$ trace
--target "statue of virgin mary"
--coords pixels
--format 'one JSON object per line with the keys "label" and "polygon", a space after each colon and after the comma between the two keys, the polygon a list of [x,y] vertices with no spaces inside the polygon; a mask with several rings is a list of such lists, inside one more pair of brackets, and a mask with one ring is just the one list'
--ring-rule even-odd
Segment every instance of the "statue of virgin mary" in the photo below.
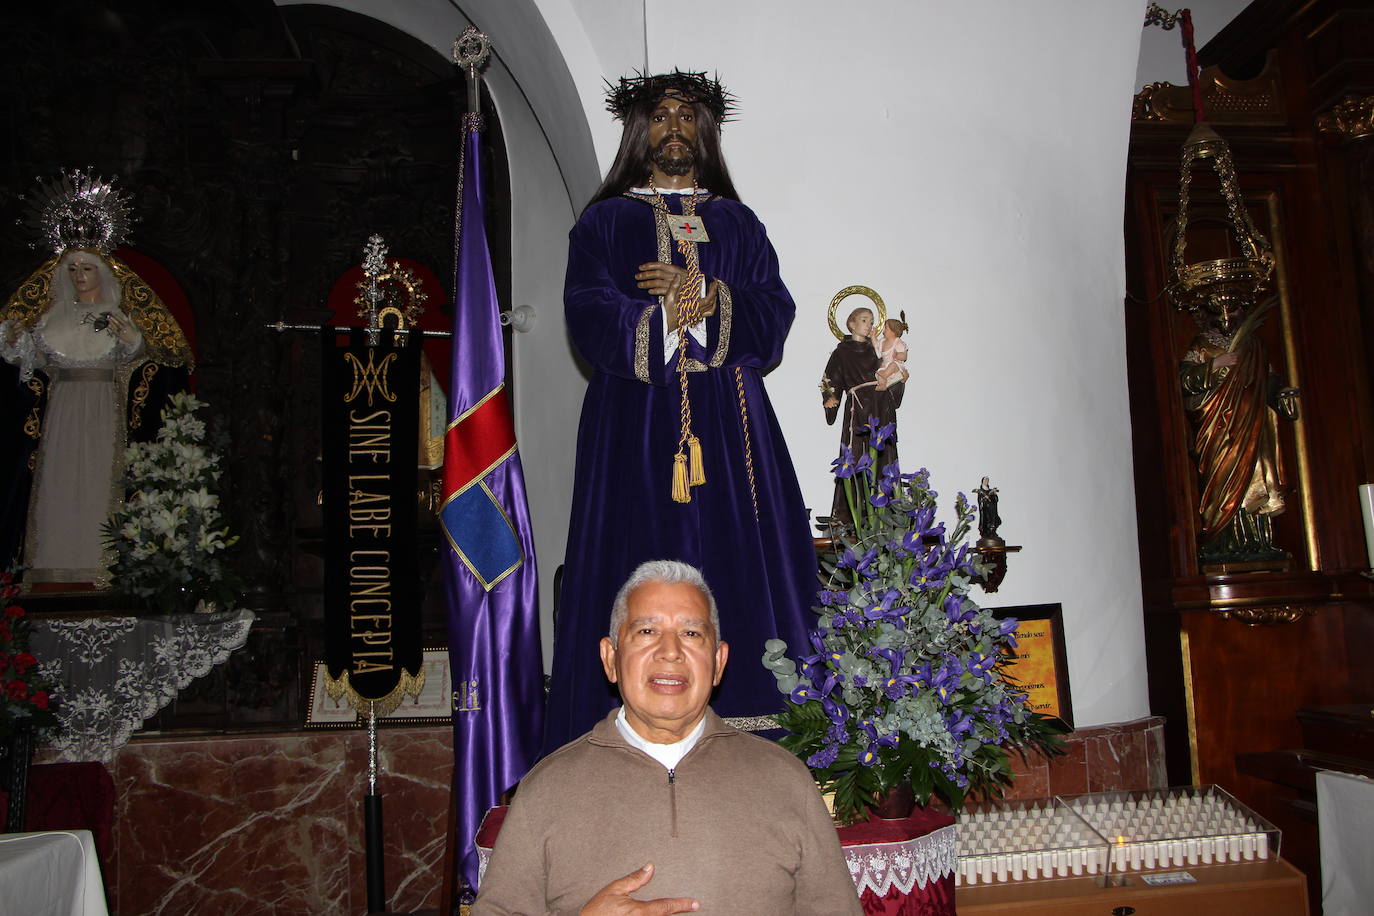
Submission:
{"label": "statue of virgin mary", "polygon": [[8,484],[0,532],[6,562],[22,544],[23,582],[105,585],[109,560],[102,525],[124,498],[124,452],[130,438],[149,438],[159,422],[160,402],[169,382],[181,388],[194,362],[183,331],[156,294],[131,269],[111,254],[128,230],[128,204],[111,183],[76,170],[41,188],[34,206],[38,225],[54,253],[8,299],[0,316],[0,356],[12,367],[4,377],[20,389],[3,395],[15,408],[18,429],[4,429]]}

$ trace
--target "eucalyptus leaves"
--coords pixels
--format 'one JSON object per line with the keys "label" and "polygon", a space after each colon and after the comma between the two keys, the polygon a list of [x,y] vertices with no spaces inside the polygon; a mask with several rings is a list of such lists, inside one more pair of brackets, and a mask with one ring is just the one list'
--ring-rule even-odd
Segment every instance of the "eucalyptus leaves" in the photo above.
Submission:
{"label": "eucalyptus leaves", "polygon": [[205,446],[206,426],[195,412],[206,405],[187,392],[175,394],[162,413],[163,423],[154,441],[129,445],[126,452],[126,483],[131,495],[105,525],[107,544],[116,555],[110,569],[113,588],[165,611],[190,612],[201,600],[225,607],[233,603],[237,581],[225,562],[225,550],[238,541],[223,524],[216,488],[220,477],[219,458]]}
{"label": "eucalyptus leaves", "polygon": [[837,818],[848,819],[861,815],[879,792],[909,779],[918,800],[937,794],[957,810],[967,794],[998,795],[1011,780],[1009,749],[1035,748],[1054,754],[1061,748],[1055,723],[1027,709],[1025,694],[1003,677],[1007,651],[1015,646],[1016,620],[998,620],[969,597],[978,561],[965,542],[976,514],[962,492],[956,497],[953,532],[937,519],[937,493],[930,488],[928,470],[903,475],[895,463],[878,471],[873,461],[895,428],[872,421],[869,453],[857,457],[845,447],[833,466],[844,487],[854,524],[838,538],[838,558],[823,562],[825,583],[818,593],[820,620],[803,655],[789,659],[785,641],[769,640],[763,660],[790,701],[777,721],[791,733],[780,743],[805,760],[824,789],[835,791]]}

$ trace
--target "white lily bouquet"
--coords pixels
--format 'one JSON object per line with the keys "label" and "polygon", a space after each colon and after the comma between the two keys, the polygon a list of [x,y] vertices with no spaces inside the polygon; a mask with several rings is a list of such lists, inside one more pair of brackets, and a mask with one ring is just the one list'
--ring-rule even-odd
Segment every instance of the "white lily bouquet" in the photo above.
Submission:
{"label": "white lily bouquet", "polygon": [[223,523],[217,486],[222,474],[219,457],[206,446],[207,425],[195,413],[206,404],[185,391],[175,394],[161,415],[163,422],[155,440],[128,445],[125,458],[126,485],[130,494],[122,508],[105,524],[106,543],[116,556],[110,566],[112,587],[161,611],[170,613],[231,607],[237,594],[238,579],[225,562],[225,551],[239,540]]}

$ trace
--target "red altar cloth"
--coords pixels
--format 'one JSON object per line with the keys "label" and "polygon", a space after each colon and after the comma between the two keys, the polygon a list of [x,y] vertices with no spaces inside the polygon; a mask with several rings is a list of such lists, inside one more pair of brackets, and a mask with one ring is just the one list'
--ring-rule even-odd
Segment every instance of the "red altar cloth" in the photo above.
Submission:
{"label": "red altar cloth", "polygon": [[887,916],[955,916],[954,870],[957,859],[954,818],[930,809],[917,809],[908,819],[872,819],[837,830],[865,914],[883,914]]}
{"label": "red altar cloth", "polygon": [[[956,859],[954,818],[932,810],[917,810],[911,817],[903,819],[874,819],[837,830],[865,914],[883,914],[887,916],[955,916],[954,869]],[[508,810],[504,805],[490,809],[475,836],[479,854],[479,883]]]}

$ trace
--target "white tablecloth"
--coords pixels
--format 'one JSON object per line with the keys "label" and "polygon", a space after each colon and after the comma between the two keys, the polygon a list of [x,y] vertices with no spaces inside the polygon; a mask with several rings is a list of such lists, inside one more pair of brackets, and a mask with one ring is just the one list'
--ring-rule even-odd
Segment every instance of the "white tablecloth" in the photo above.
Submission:
{"label": "white tablecloth", "polygon": [[32,833],[0,834],[0,916],[109,916],[92,834],[88,829]]}

